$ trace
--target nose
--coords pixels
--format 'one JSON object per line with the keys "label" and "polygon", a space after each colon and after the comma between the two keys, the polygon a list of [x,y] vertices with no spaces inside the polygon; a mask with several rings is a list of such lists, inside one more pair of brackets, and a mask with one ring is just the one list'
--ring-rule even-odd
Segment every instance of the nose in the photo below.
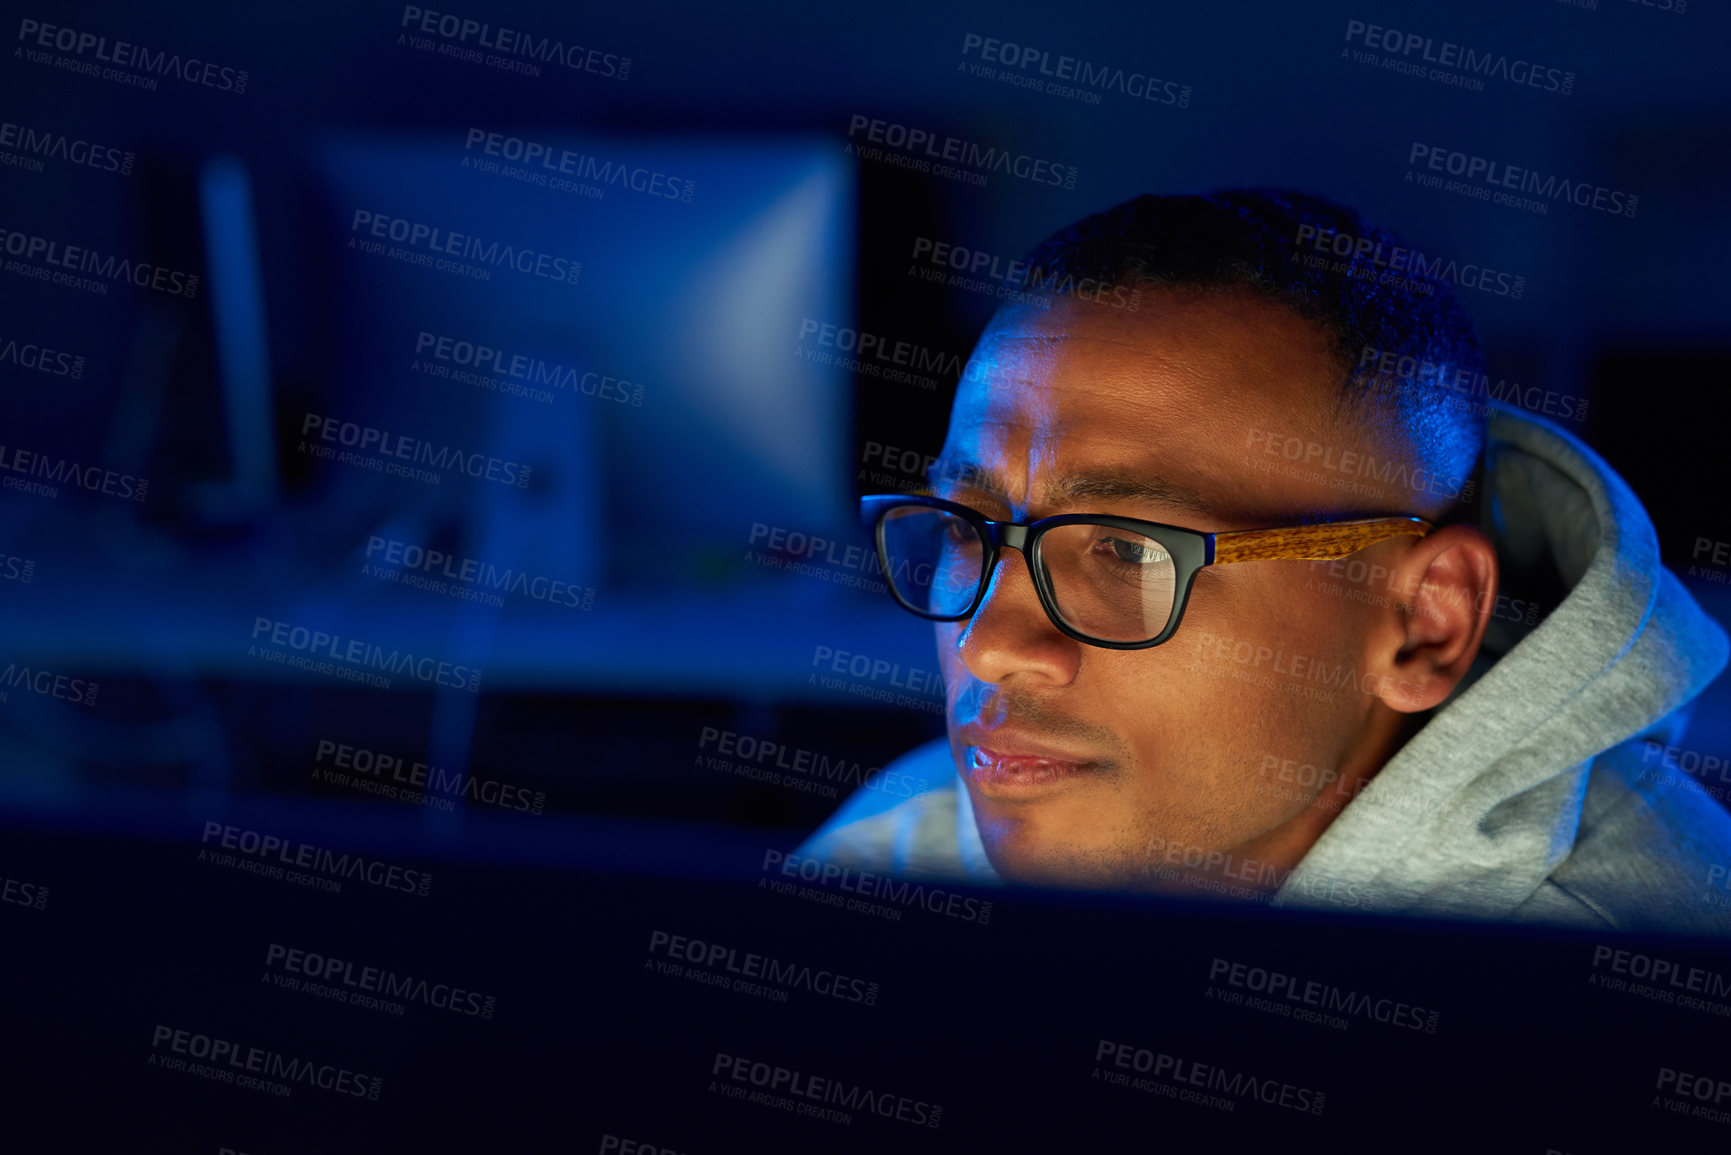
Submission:
{"label": "nose", "polygon": [[1001,683],[1013,678],[1052,685],[1066,685],[1075,679],[1082,645],[1056,629],[1038,596],[1026,556],[1019,543],[1005,542],[983,599],[954,642],[962,662],[973,676],[983,682]]}

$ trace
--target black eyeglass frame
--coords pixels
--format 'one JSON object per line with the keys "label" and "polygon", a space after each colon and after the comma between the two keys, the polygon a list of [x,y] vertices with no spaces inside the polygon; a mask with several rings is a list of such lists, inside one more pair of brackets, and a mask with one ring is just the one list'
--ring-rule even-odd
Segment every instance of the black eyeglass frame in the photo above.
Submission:
{"label": "black eyeglass frame", "polygon": [[[1040,601],[1052,625],[1066,636],[1085,644],[1116,650],[1147,649],[1169,640],[1181,623],[1195,577],[1206,566],[1253,560],[1335,560],[1399,534],[1423,537],[1435,527],[1429,521],[1413,516],[1382,517],[1255,530],[1209,533],[1146,520],[1099,514],[1063,514],[1023,523],[994,520],[967,506],[925,494],[872,494],[860,497],[861,518],[873,539],[888,588],[899,605],[924,619],[941,622],[961,621],[973,616],[982,601],[1005,547],[1022,551]],[[1099,525],[1154,538],[1172,556],[1176,583],[1170,618],[1154,638],[1139,642],[1111,641],[1090,636],[1068,625],[1062,619],[1048,573],[1039,554],[1040,541],[1048,530],[1075,524]],[[985,546],[978,586],[965,611],[953,614],[937,614],[910,604],[897,589],[884,536],[886,515],[894,508],[910,505],[928,507],[949,513],[973,525]]]}

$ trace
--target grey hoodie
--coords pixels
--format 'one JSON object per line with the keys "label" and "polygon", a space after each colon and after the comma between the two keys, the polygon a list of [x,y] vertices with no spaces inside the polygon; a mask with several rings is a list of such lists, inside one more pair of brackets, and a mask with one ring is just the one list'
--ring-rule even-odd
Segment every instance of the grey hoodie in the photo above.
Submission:
{"label": "grey hoodie", "polygon": [[[1731,935],[1731,816],[1665,752],[1680,741],[1689,703],[1727,664],[1727,636],[1660,562],[1654,528],[1631,489],[1591,449],[1550,422],[1498,405],[1489,418],[1482,525],[1497,547],[1506,601],[1556,607],[1533,627],[1496,614],[1471,674],[1336,818],[1271,898],[1275,905],[1451,918],[1498,919],[1602,929]],[[853,794],[798,853],[884,873],[997,884],[945,740],[916,749],[886,768],[935,785],[905,802],[865,788]]]}

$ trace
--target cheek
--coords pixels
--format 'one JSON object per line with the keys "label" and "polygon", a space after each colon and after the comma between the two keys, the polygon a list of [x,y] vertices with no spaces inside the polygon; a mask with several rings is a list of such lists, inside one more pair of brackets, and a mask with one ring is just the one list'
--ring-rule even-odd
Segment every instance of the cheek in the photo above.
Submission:
{"label": "cheek", "polygon": [[1247,641],[1259,642],[1270,634],[1270,626],[1276,617],[1267,603],[1267,591],[1254,574],[1221,575],[1205,569],[1194,582],[1179,629],[1156,652],[1169,663],[1168,673],[1183,672],[1174,682],[1186,690],[1189,697],[1210,697],[1215,683],[1210,674],[1228,665],[1234,649]]}
{"label": "cheek", "polygon": [[962,663],[957,643],[965,623],[933,623],[933,632],[940,672],[947,690],[953,691],[960,677],[966,675],[966,668]]}
{"label": "cheek", "polygon": [[1219,728],[1223,744],[1241,746],[1240,738],[1266,741],[1270,735],[1300,734],[1340,716],[1355,714],[1362,654],[1355,648],[1367,610],[1356,602],[1307,587],[1309,572],[1302,567],[1268,567],[1273,572],[1233,574],[1196,587],[1180,631],[1162,649],[1174,649],[1176,676],[1169,680],[1183,686],[1182,695],[1193,703],[1198,720]]}
{"label": "cheek", "polygon": [[1205,570],[1196,580],[1181,628],[1168,645],[1179,643],[1192,654],[1217,653],[1223,643],[1243,643],[1320,657],[1339,653],[1362,621],[1365,605],[1341,593],[1341,589],[1326,578],[1326,571],[1314,574],[1305,562],[1291,563],[1246,563],[1245,572],[1216,575]]}

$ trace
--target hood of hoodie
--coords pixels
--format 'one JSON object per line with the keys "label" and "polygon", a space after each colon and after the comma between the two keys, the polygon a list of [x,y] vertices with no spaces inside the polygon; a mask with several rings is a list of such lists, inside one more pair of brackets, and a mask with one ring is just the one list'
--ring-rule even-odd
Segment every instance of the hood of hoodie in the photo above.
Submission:
{"label": "hood of hoodie", "polygon": [[1336,907],[1348,886],[1353,908],[1486,918],[1504,918],[1535,893],[1572,849],[1593,757],[1634,737],[1677,736],[1678,712],[1727,664],[1727,636],[1660,562],[1656,531],[1636,496],[1600,457],[1576,438],[1548,421],[1499,405],[1489,415],[1480,528],[1495,542],[1501,566],[1500,592],[1510,601],[1552,608],[1531,628],[1496,615],[1471,674],[1340,814],[1282,884],[1275,904]]}

